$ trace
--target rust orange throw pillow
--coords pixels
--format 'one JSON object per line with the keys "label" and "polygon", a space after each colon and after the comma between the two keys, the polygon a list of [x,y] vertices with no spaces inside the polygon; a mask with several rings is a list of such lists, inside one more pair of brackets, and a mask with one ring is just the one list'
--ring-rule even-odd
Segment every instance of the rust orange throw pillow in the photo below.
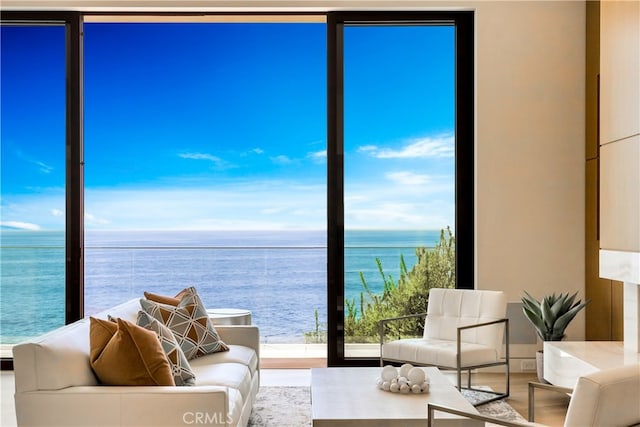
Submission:
{"label": "rust orange throw pillow", "polygon": [[156,333],[122,319],[117,319],[116,323],[105,320],[90,317],[90,364],[99,381],[105,385],[150,385],[175,386],[174,378],[168,361]]}
{"label": "rust orange throw pillow", "polygon": [[151,301],[169,305],[176,306],[179,304],[181,300],[184,295],[184,290],[174,297],[166,296],[152,293],[144,291],[145,298]]}

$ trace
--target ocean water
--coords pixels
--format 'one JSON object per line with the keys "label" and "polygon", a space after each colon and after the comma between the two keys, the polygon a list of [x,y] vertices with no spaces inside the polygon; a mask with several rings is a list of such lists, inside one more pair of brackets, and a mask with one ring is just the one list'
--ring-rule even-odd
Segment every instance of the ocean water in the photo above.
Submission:
{"label": "ocean water", "polygon": [[[315,330],[315,309],[321,324],[326,324],[327,271],[326,231],[87,231],[85,237],[85,315],[90,315],[132,298],[142,297],[144,291],[173,295],[188,286],[195,286],[207,308],[242,308],[251,310],[253,323],[260,327],[262,343],[304,343],[304,332]],[[0,277],[0,342],[4,344],[18,342],[26,337],[40,334],[64,324],[64,233],[51,231],[23,231],[1,230]],[[400,255],[404,256],[408,269],[416,263],[415,248],[419,246],[434,246],[439,237],[439,230],[424,231],[345,231],[345,298],[358,298],[363,288],[358,274],[362,271],[373,292],[381,292],[382,282],[374,259],[380,258],[387,276],[399,277]]]}

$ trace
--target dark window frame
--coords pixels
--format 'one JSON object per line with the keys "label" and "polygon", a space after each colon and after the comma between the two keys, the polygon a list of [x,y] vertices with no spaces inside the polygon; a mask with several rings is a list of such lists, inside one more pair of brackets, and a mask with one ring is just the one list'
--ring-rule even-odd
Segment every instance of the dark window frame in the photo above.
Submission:
{"label": "dark window frame", "polygon": [[[327,16],[327,160],[327,246],[328,254],[327,281],[328,343],[328,366],[378,365],[377,359],[345,359],[344,353],[344,236],[342,114],[342,30],[345,23],[378,24],[386,23],[423,24],[453,23],[456,27],[456,122],[455,126],[456,144],[455,200],[456,204],[456,275],[458,288],[473,289],[475,276],[474,253],[474,173],[474,15],[473,11],[444,12],[342,12],[316,13]],[[82,318],[84,314],[84,193],[83,122],[83,12],[41,12],[3,11],[1,24],[20,24],[29,25],[64,24],[66,29],[66,192],[65,269],[65,320],[67,324]],[[2,358],[1,369],[12,369],[14,361],[10,358]],[[183,16],[203,15],[196,13],[156,13],[152,15]],[[294,12],[277,14],[306,15]],[[123,12],[115,15],[137,15]],[[262,13],[243,13],[254,16]]]}
{"label": "dark window frame", "polygon": [[344,149],[343,138],[344,118],[343,55],[343,30],[345,25],[454,25],[456,29],[455,45],[456,49],[455,60],[456,85],[455,92],[455,164],[455,204],[456,256],[456,287],[462,289],[473,289],[475,276],[474,235],[474,145],[474,11],[435,11],[431,12],[335,12],[327,14],[327,128],[327,241],[328,249],[327,284],[328,335],[327,344],[328,366],[379,366],[378,358],[345,358],[344,313]]}
{"label": "dark window frame", "polygon": [[[83,15],[78,12],[33,12],[3,11],[1,21],[2,25],[23,25],[27,26],[50,25],[64,25],[65,29],[66,109],[65,161],[66,165],[65,192],[65,322],[67,324],[82,318],[84,311],[84,272],[83,249],[84,242],[83,171],[83,64],[82,51]],[[1,369],[13,369],[13,358],[1,358]]]}

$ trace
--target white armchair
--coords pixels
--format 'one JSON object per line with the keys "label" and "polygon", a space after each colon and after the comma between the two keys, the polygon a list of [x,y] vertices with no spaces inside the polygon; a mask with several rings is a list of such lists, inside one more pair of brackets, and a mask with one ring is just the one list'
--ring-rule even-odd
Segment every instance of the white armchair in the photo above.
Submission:
{"label": "white armchair", "polygon": [[[508,321],[506,317],[506,296],[500,291],[446,289],[432,288],[429,292],[429,296],[426,317],[425,313],[382,320],[379,325],[380,333],[380,364],[390,363],[408,363],[425,366],[434,366],[445,369],[455,369],[457,373],[457,388],[462,389],[462,371],[467,371],[467,384],[464,388],[474,390],[471,385],[471,370],[487,367],[505,365],[505,392],[492,392],[492,397],[476,403],[478,405],[509,396],[509,356]],[[424,330],[422,338],[401,338],[389,341],[387,330],[390,323],[416,316],[425,318]],[[505,344],[505,356],[502,358],[503,337]]]}
{"label": "white armchair", "polygon": [[[565,427],[624,427],[640,425],[640,364],[635,364],[599,371],[578,378],[576,385],[572,393],[564,424]],[[432,427],[435,411],[441,411],[498,425],[516,427],[533,425],[505,421],[491,417],[475,414],[471,414],[441,405],[428,404],[427,408],[428,416],[428,427]],[[561,388],[560,392],[566,392],[567,388]]]}

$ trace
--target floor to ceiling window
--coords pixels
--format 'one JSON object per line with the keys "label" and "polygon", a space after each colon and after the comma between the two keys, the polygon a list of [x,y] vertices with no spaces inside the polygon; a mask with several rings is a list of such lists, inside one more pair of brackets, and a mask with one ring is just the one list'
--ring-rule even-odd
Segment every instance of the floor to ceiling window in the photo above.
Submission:
{"label": "floor to ceiling window", "polygon": [[[426,311],[427,286],[434,287],[455,286],[455,276],[447,277],[446,281],[427,283],[426,271],[422,274],[418,271],[416,248],[432,249],[439,242],[440,231],[454,226],[455,211],[454,100],[454,43],[455,27],[451,25],[393,26],[358,25],[344,27],[344,154],[345,304],[345,339],[353,350],[356,343],[372,343],[372,355],[378,355],[378,321],[384,317],[391,317]],[[453,257],[449,257],[443,267],[454,273]]]}
{"label": "floor to ceiling window", "polygon": [[[55,285],[59,301],[38,313],[35,327],[23,335],[33,335],[150,291],[171,295],[188,286],[196,286],[209,308],[247,308],[260,328],[262,343],[326,343],[329,364],[375,364],[375,317],[365,310],[389,299],[386,293],[419,276],[421,259],[429,261],[434,245],[443,256],[440,286],[473,287],[473,12],[365,13],[320,14],[303,23],[288,15],[282,22],[222,22],[219,16],[169,17],[163,22],[140,22],[142,17],[129,17],[71,16],[73,26],[37,45],[41,48],[60,42],[59,69],[37,79],[42,63],[22,64],[30,70],[21,74],[9,47],[12,41],[26,53],[29,39],[5,37],[14,28],[2,26],[2,334],[14,341],[24,334],[5,314],[5,297],[28,298],[26,282],[43,294],[42,276]],[[58,240],[18,241],[4,236],[23,236],[38,232]],[[52,84],[39,87],[57,76],[67,95],[58,98]],[[43,254],[48,265],[26,261],[24,254]],[[48,55],[21,55],[31,61],[46,61]],[[10,273],[18,268],[33,273],[27,278]],[[410,300],[418,310],[424,302],[424,296]],[[46,106],[52,115],[35,113]],[[52,280],[52,264],[58,281]]]}
{"label": "floor to ceiling window", "polygon": [[425,312],[430,287],[473,287],[473,258],[469,256],[473,238],[473,210],[460,210],[473,205],[473,103],[472,14],[344,12],[329,15],[329,139],[329,299],[338,301],[329,310],[329,364],[375,363],[379,353],[378,323],[381,319]]}
{"label": "floor to ceiling window", "polygon": [[4,25],[0,26],[1,98],[1,159],[0,277],[1,283],[0,310],[2,357],[10,356],[9,346],[22,340],[48,331],[65,323],[65,158],[66,112],[65,27],[62,23],[55,25]]}
{"label": "floor to ceiling window", "polygon": [[185,287],[195,286],[208,308],[234,308],[251,310],[253,323],[260,325],[262,343],[304,343],[319,323],[326,324],[326,32],[325,23],[85,23],[85,313],[90,314],[130,298],[139,298],[146,291],[173,296]]}

